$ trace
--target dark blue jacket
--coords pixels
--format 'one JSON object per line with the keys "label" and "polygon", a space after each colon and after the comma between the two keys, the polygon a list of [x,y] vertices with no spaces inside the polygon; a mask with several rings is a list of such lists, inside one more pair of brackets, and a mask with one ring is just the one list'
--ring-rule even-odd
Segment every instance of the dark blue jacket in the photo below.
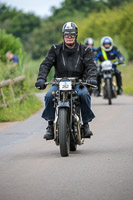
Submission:
{"label": "dark blue jacket", "polygon": [[18,56],[14,55],[13,54],[13,58],[10,60],[14,62],[12,63],[16,63],[19,64],[19,60]]}
{"label": "dark blue jacket", "polygon": [[[116,46],[113,46],[112,50],[108,51],[106,51],[106,53],[108,60],[113,60],[117,58],[120,60],[118,61],[123,61],[124,63],[124,57],[121,53]],[[97,50],[97,54],[95,58],[93,58],[97,61],[98,59],[101,63],[102,62],[105,60],[103,56],[103,54],[100,46]]]}

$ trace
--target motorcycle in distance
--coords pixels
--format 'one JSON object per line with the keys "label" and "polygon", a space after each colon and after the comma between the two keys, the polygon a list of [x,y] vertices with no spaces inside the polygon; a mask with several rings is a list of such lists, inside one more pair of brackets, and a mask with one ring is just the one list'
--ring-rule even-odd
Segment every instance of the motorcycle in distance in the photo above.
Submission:
{"label": "motorcycle in distance", "polygon": [[80,90],[81,88],[82,90],[85,85],[89,88],[93,88],[97,89],[97,86],[86,83],[88,82],[83,82],[74,77],[70,78],[56,78],[51,82],[47,82],[46,85],[52,84],[53,85],[57,85],[59,86],[59,90],[57,91],[53,100],[54,102],[55,111],[54,132],[54,140],[57,146],[60,146],[60,153],[62,157],[64,157],[69,156],[69,152],[72,151],[76,151],[77,147],[77,145],[80,145],[84,143],[84,137],[83,139],[84,134],[81,117],[80,106],[79,100],[76,90],[75,92],[75,87],[78,83],[80,86]]}
{"label": "motorcycle in distance", "polygon": [[100,65],[100,75],[103,79],[102,85],[103,93],[103,97],[104,99],[108,99],[108,104],[110,105],[112,104],[112,100],[113,98],[117,98],[116,84],[114,80],[113,81],[114,71],[113,65],[115,66],[119,64],[119,62],[112,62],[109,60],[105,60],[107,61],[103,61]]}

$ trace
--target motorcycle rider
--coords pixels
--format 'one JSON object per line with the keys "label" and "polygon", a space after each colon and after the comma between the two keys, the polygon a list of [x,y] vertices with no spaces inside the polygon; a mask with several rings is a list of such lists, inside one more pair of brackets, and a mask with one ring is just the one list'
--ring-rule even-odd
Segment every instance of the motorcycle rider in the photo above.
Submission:
{"label": "motorcycle rider", "polygon": [[94,47],[94,42],[93,38],[87,37],[89,38],[86,38],[84,42],[86,46],[90,47],[93,53],[93,57],[95,58],[97,54],[97,49],[98,48]]}
{"label": "motorcycle rider", "polygon": [[[45,89],[46,87],[45,83],[48,75],[53,65],[55,70],[54,78],[73,77],[77,77],[83,80],[84,74],[85,69],[87,73],[87,77],[86,81],[91,84],[97,85],[96,76],[96,66],[93,60],[93,57],[90,48],[89,48],[82,44],[77,42],[78,28],[76,24],[72,22],[68,22],[63,25],[62,30],[63,38],[64,42],[59,44],[53,45],[49,51],[48,55],[42,63],[41,63],[37,80],[35,86],[40,89]],[[80,102],[83,125],[85,136],[83,137],[89,137],[93,135],[89,127],[89,123],[95,116],[91,109],[91,100],[90,96],[86,87],[81,90],[78,84],[75,88],[79,97]],[[47,93],[45,97],[45,108],[42,114],[42,118],[48,121],[48,126],[45,133],[44,138],[48,140],[54,139],[54,128],[53,124],[55,117],[55,109],[53,104],[53,100],[54,96],[58,90],[58,85],[53,85]]]}
{"label": "motorcycle rider", "polygon": [[[97,56],[95,57],[95,61],[96,61],[100,60],[98,61],[102,62],[106,60],[111,60],[113,62],[117,57],[118,59],[119,64],[123,64],[124,62],[124,57],[121,52],[120,52],[116,46],[113,46],[113,41],[111,37],[107,36],[106,36],[101,39],[101,48],[100,46],[97,50]],[[117,94],[120,95],[121,95],[123,90],[122,89],[122,81],[121,72],[117,67],[117,65],[113,65],[114,71],[114,75],[116,76],[117,88],[118,86]],[[97,74],[98,93],[97,96],[100,96],[100,87],[101,83],[100,68]]]}
{"label": "motorcycle rider", "polygon": [[[95,58],[97,54],[97,48],[94,47],[94,39],[90,37],[86,38],[84,42],[86,46],[87,46],[91,49],[93,54],[93,58]],[[89,90],[90,97],[91,96],[93,92],[94,94],[95,96],[95,94],[97,91],[98,90],[93,90],[91,87]]]}

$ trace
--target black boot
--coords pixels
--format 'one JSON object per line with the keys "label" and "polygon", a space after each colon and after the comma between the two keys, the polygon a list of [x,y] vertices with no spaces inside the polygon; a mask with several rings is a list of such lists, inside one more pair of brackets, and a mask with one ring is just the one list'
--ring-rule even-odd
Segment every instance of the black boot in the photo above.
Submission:
{"label": "black boot", "polygon": [[102,96],[101,95],[99,90],[96,90],[94,96],[98,97]]}
{"label": "black boot", "polygon": [[122,88],[118,88],[117,93],[117,95],[122,95],[123,91],[123,89]]}
{"label": "black boot", "polygon": [[93,135],[92,131],[90,131],[89,125],[90,124],[87,123],[83,124],[84,133],[83,138],[89,138]]}
{"label": "black boot", "polygon": [[54,126],[52,125],[48,125],[48,127],[46,129],[46,133],[43,138],[47,140],[51,140],[54,139]]}

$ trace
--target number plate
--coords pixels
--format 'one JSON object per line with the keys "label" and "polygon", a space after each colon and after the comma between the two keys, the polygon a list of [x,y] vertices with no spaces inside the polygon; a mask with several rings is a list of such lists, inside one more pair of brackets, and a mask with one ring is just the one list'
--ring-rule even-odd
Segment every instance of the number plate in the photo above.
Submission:
{"label": "number plate", "polygon": [[61,81],[59,84],[59,89],[62,90],[72,90],[72,82],[70,81]]}
{"label": "number plate", "polygon": [[111,74],[104,74],[104,78],[111,78]]}

